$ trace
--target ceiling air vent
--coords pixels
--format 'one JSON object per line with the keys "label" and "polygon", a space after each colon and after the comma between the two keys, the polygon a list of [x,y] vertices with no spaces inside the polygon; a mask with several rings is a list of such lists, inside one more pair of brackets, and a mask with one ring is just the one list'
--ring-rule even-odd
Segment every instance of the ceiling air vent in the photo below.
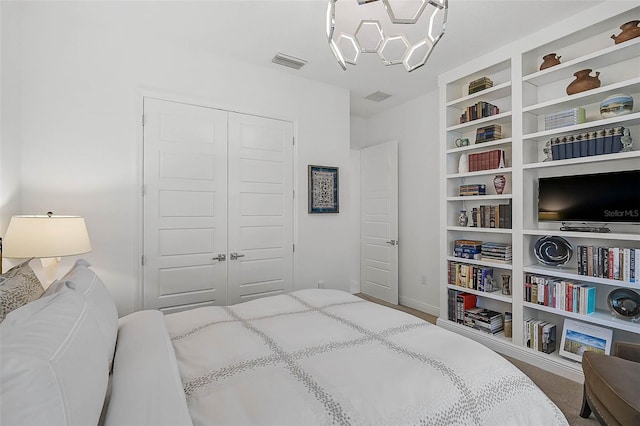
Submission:
{"label": "ceiling air vent", "polygon": [[308,62],[305,60],[286,55],[281,53],[277,53],[272,59],[272,62],[280,65],[292,68],[298,70],[304,66]]}
{"label": "ceiling air vent", "polygon": [[375,102],[380,102],[390,97],[391,97],[391,95],[380,91],[377,91],[373,93],[364,98]]}

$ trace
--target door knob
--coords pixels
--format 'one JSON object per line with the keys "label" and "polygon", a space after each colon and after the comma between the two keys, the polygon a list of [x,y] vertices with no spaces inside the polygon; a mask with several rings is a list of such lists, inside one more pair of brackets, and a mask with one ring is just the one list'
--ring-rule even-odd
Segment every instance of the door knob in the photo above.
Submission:
{"label": "door knob", "polygon": [[397,240],[389,240],[391,241],[386,241],[386,243],[391,245],[394,246],[398,245],[399,243],[399,241]]}
{"label": "door knob", "polygon": [[225,261],[226,259],[226,255],[224,254],[218,254],[217,257],[213,257],[212,260],[215,261]]}
{"label": "door knob", "polygon": [[236,260],[241,257],[242,257],[246,256],[244,254],[240,254],[233,252],[235,253],[230,253],[230,260]]}

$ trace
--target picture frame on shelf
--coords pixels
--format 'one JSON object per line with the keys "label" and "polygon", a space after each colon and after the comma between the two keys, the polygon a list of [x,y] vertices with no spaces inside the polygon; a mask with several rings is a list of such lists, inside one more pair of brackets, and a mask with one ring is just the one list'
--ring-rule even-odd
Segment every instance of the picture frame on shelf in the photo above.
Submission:
{"label": "picture frame on shelf", "polygon": [[308,214],[327,213],[339,213],[339,171],[338,167],[311,165],[308,166]]}
{"label": "picture frame on shelf", "polygon": [[576,361],[581,362],[583,353],[588,350],[609,355],[612,343],[613,330],[581,322],[565,319],[564,324],[561,343],[559,350],[559,355]]}

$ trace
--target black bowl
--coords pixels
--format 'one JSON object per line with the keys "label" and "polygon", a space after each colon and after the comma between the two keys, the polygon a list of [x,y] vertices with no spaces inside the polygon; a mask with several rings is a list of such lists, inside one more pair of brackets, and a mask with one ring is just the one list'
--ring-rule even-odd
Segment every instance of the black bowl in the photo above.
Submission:
{"label": "black bowl", "polygon": [[640,317],[640,294],[630,289],[624,288],[619,288],[610,292],[607,298],[607,302],[610,310],[620,317],[634,319]]}

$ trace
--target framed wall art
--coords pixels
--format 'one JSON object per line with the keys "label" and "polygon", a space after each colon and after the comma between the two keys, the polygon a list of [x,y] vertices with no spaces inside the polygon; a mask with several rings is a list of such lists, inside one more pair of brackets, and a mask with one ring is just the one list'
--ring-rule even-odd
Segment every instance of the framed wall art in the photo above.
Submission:
{"label": "framed wall art", "polygon": [[612,342],[612,330],[606,328],[567,319],[565,319],[561,343],[559,353],[560,355],[579,362],[582,360],[582,354],[588,350],[598,352],[609,355]]}
{"label": "framed wall art", "polygon": [[308,165],[308,213],[312,214],[319,213],[339,213],[339,189],[338,168],[326,166]]}

